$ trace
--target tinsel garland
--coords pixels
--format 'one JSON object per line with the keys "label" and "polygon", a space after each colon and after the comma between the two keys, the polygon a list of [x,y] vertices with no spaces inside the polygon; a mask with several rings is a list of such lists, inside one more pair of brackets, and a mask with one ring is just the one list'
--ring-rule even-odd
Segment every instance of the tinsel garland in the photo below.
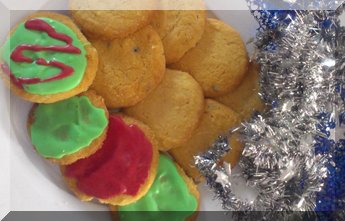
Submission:
{"label": "tinsel garland", "polygon": [[[344,137],[338,130],[345,121],[344,85],[345,57],[345,32],[339,21],[338,16],[343,11],[344,5],[336,11],[253,11],[254,16],[258,19],[261,28],[258,32],[256,42],[257,49],[256,62],[261,65],[260,77],[261,95],[264,101],[272,108],[263,114],[256,114],[252,119],[241,126],[220,137],[208,151],[195,157],[195,164],[206,179],[207,183],[215,192],[217,198],[221,200],[224,209],[235,211],[319,211],[332,213],[325,216],[342,216],[338,212],[344,211],[345,187],[345,154],[344,139],[334,140],[334,133]],[[232,148],[226,138],[236,131],[240,131],[242,140],[245,146],[239,165],[242,171],[242,176],[246,179],[248,187],[254,188],[259,194],[254,201],[249,202],[239,199],[233,191],[231,184],[231,172],[229,165],[218,166],[219,159]]]}
{"label": "tinsel garland", "polygon": [[333,10],[337,8],[344,1],[340,0],[287,0],[247,0],[248,7],[252,10],[271,10],[269,11],[278,10],[284,10],[288,9],[301,10]]}

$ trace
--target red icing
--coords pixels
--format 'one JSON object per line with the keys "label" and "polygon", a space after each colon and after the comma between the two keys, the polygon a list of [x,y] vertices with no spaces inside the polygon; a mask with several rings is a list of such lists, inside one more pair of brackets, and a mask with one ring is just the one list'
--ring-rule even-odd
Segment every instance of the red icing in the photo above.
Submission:
{"label": "red icing", "polygon": [[111,116],[109,120],[109,126],[106,139],[102,148],[93,155],[88,158],[80,160],[66,167],[64,176],[77,179],[77,188],[88,195],[103,199],[108,199],[123,194],[135,196],[138,193],[139,189],[149,176],[149,172],[152,160],[152,145],[140,128],[134,125],[126,125],[120,117],[116,116]]}
{"label": "red icing", "polygon": [[[22,53],[27,50],[34,51],[53,51],[66,53],[77,54],[81,53],[80,49],[72,45],[73,39],[69,36],[62,33],[57,33],[53,27],[46,22],[40,19],[32,19],[25,22],[25,27],[26,29],[45,32],[51,37],[58,40],[62,41],[66,43],[66,45],[60,46],[55,46],[53,45],[49,46],[31,45],[27,45],[23,44],[16,47],[11,54],[10,58],[16,62],[22,62],[31,63],[35,61]],[[46,66],[50,66],[58,68],[61,70],[58,74],[52,77],[46,79],[34,78],[18,78],[14,76],[9,67],[5,64],[1,65],[2,70],[8,75],[9,75],[14,84],[23,89],[23,84],[34,84],[52,81],[62,79],[67,77],[73,74],[74,70],[73,68],[63,63],[56,61],[47,61],[42,58],[38,58],[36,61],[36,64]]]}

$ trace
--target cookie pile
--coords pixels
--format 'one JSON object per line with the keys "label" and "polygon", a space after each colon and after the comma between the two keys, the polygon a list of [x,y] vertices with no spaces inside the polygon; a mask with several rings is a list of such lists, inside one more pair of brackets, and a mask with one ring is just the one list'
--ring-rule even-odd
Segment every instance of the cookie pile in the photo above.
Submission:
{"label": "cookie pile", "polygon": [[[174,220],[195,219],[199,204],[199,193],[194,183],[203,181],[193,164],[193,156],[207,149],[217,136],[238,125],[252,115],[253,111],[261,111],[264,107],[258,95],[258,66],[249,63],[246,48],[238,32],[221,21],[206,17],[206,11],[86,11],[77,9],[86,1],[72,0],[71,5],[71,17],[49,12],[36,13],[22,20],[12,31],[2,49],[0,70],[2,78],[15,94],[24,99],[35,103],[28,116],[28,131],[35,150],[46,159],[59,165],[68,186],[75,195],[84,201],[96,200],[109,205],[114,214],[124,220],[143,220],[137,213],[125,213],[131,211],[183,211],[174,215]],[[235,135],[229,138],[233,149],[223,160],[235,166],[241,154],[242,146]],[[147,214],[147,220],[160,220],[157,213]]]}

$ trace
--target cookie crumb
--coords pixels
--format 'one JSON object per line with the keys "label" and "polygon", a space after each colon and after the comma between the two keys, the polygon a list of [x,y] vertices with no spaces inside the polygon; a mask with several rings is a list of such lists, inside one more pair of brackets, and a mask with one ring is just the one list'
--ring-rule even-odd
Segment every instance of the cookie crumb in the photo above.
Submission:
{"label": "cookie crumb", "polygon": [[133,52],[137,53],[140,52],[140,48],[138,47],[134,47],[133,50]]}

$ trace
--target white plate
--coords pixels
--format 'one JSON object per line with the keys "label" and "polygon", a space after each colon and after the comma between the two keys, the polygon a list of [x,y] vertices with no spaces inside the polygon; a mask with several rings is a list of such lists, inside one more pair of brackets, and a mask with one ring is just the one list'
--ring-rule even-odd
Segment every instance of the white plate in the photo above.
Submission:
{"label": "white plate", "polygon": [[[3,109],[0,113],[0,132],[3,146],[9,149],[3,148],[0,158],[1,165],[5,174],[3,175],[5,182],[1,182],[0,191],[1,200],[0,203],[0,208],[8,210],[10,205],[10,211],[78,211],[108,211],[107,207],[96,203],[86,203],[82,202],[75,197],[67,190],[58,170],[57,166],[48,162],[35,153],[29,140],[26,128],[26,120],[28,112],[32,104],[24,101],[13,95],[0,83],[0,99]],[[236,28],[241,34],[246,42],[254,36],[257,25],[249,11],[213,11],[213,14],[217,16],[222,20]],[[13,26],[22,18],[33,12],[24,10],[11,12],[11,19],[1,19],[0,24],[0,40],[3,41],[7,35],[9,25]],[[199,187],[201,194],[201,210],[221,210],[219,203],[213,200],[213,194],[207,190],[203,183]],[[40,7],[44,9],[60,8],[66,6],[66,0],[58,0]],[[8,16],[4,7],[0,5],[0,14]],[[202,216],[204,220],[209,220],[206,216]],[[109,220],[109,217],[104,217],[104,220]],[[88,220],[86,216],[82,220]],[[9,185],[8,180],[10,180],[10,187]]]}
{"label": "white plate", "polygon": [[[2,144],[0,158],[0,169],[2,167],[0,187],[0,219],[10,210],[13,211],[21,210],[28,211],[108,211],[107,207],[96,203],[86,203],[82,202],[76,198],[67,190],[58,170],[57,166],[46,161],[36,154],[32,147],[27,134],[26,125],[26,120],[28,112],[32,104],[24,101],[13,95],[0,82],[0,103],[3,107],[0,113],[0,135]],[[255,21],[248,10],[246,11],[212,11],[213,15],[236,28],[241,34],[245,42],[254,36],[257,25]],[[0,4],[0,13],[4,19],[0,19],[0,41],[5,40],[10,25],[12,26],[22,18],[33,12],[31,11],[16,11],[11,13],[11,20],[7,8]],[[202,184],[198,186],[201,193],[201,210],[216,211],[221,210],[220,204],[213,200],[213,194]],[[67,0],[51,1],[47,4],[43,4],[46,0],[35,1],[42,9],[46,9],[65,8]],[[254,195],[250,193],[245,196],[243,189],[243,184],[238,185],[239,191],[246,198]],[[206,213],[199,220],[212,220]],[[80,220],[91,220],[91,218],[81,214]],[[208,5],[212,10],[212,1],[208,0]],[[106,214],[103,220],[111,220]],[[345,14],[341,19],[345,21]]]}

